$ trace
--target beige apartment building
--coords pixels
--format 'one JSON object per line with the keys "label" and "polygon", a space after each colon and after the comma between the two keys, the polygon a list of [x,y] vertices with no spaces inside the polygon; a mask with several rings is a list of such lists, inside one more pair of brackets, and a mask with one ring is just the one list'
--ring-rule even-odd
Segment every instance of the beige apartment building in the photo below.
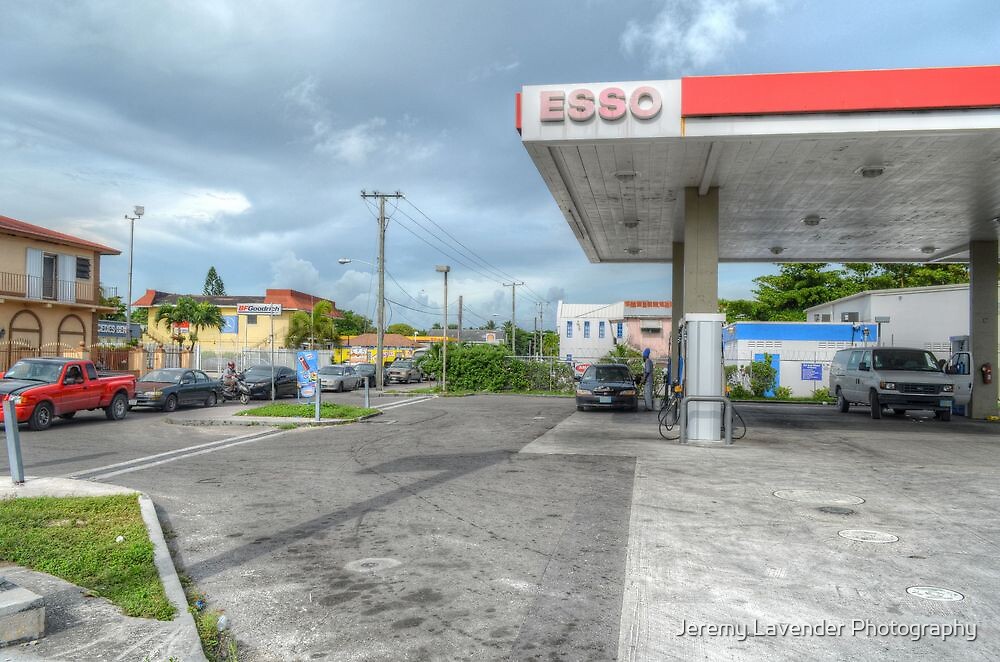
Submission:
{"label": "beige apartment building", "polygon": [[100,306],[100,260],[103,255],[120,255],[119,250],[8,217],[0,215],[0,370],[4,370],[13,362],[25,356],[65,354],[96,342],[98,317],[114,309]]}

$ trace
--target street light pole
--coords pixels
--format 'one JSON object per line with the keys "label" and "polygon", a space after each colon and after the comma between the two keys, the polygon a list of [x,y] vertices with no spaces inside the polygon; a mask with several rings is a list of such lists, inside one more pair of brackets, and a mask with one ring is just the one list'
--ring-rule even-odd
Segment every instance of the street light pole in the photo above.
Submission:
{"label": "street light pole", "polygon": [[448,274],[450,270],[450,266],[446,265],[437,265],[435,270],[444,274],[444,304],[443,309],[444,315],[442,353],[442,392],[447,392],[447,383],[446,379],[447,371],[448,313]]}
{"label": "street light pole", "polygon": [[509,283],[501,283],[505,287],[509,286],[512,287],[512,302],[511,333],[511,343],[512,355],[516,355],[516,287],[520,285],[524,285],[524,282],[516,282]]}
{"label": "street light pole", "polygon": [[132,339],[131,330],[132,281],[133,269],[134,239],[134,222],[140,218],[144,213],[144,206],[136,205],[133,211],[134,216],[129,216],[127,212],[123,217],[130,222],[129,266],[128,271],[127,298],[126,305],[126,344],[130,344]]}

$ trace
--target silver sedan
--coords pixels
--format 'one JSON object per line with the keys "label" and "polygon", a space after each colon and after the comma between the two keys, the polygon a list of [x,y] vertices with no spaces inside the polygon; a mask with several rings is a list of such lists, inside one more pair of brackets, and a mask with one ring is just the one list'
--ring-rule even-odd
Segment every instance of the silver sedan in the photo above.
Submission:
{"label": "silver sedan", "polygon": [[322,367],[319,371],[319,376],[321,384],[321,390],[325,391],[330,390],[341,392],[349,390],[354,390],[358,388],[362,379],[352,366],[331,365]]}

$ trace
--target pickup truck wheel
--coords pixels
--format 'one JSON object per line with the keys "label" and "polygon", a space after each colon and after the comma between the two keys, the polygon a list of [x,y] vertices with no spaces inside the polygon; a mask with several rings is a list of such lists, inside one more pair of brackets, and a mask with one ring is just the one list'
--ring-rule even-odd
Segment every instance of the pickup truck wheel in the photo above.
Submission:
{"label": "pickup truck wheel", "polygon": [[29,426],[30,430],[41,431],[46,429],[52,424],[53,410],[51,403],[43,402],[36,406],[29,420]]}
{"label": "pickup truck wheel", "polygon": [[121,420],[125,418],[128,412],[128,397],[123,393],[117,393],[113,398],[110,405],[105,410],[105,415],[108,420]]}
{"label": "pickup truck wheel", "polygon": [[73,418],[77,412],[73,411],[75,412],[69,412],[58,416],[62,419],[65,420],[69,420]]}
{"label": "pickup truck wheel", "polygon": [[176,411],[178,404],[178,400],[176,395],[169,395],[165,401],[163,407],[163,411],[168,413]]}
{"label": "pickup truck wheel", "polygon": [[837,407],[839,412],[843,413],[847,413],[849,410],[850,404],[843,395],[839,389],[837,395]]}
{"label": "pickup truck wheel", "polygon": [[871,419],[881,419],[882,408],[876,391],[872,390],[869,397],[871,412]]}

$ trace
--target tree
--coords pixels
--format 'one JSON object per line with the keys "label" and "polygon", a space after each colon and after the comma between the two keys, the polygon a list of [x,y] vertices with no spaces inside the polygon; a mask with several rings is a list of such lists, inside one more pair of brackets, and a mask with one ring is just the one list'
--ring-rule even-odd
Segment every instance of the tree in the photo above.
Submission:
{"label": "tree", "polygon": [[497,328],[495,320],[490,319],[486,323],[486,324],[481,327],[481,329],[486,330],[494,330]]}
{"label": "tree", "polygon": [[418,330],[407,324],[401,323],[390,324],[386,329],[386,333],[397,334],[405,336],[412,336],[416,334]]}
{"label": "tree", "polygon": [[99,296],[99,305],[106,307],[113,307],[116,311],[102,314],[100,319],[105,320],[122,321],[126,321],[126,307],[121,297],[117,295],[109,297],[104,297],[103,287]]}
{"label": "tree", "polygon": [[187,323],[192,329],[189,335],[190,349],[197,341],[197,333],[202,329],[213,327],[221,330],[224,325],[220,309],[216,306],[208,302],[196,302],[192,297],[180,297],[176,304],[164,304],[158,307],[154,323],[166,322],[172,338],[178,345],[182,345],[184,340],[183,334],[173,332],[173,326]]}
{"label": "tree", "polygon": [[785,263],[779,265],[779,273],[755,278],[754,299],[720,300],[720,311],[725,313],[729,322],[744,320],[783,321],[805,320],[805,309],[842,297],[870,290],[937,285],[969,282],[968,268],[964,265],[893,264],[883,263],[848,263],[839,268],[830,268],[827,263]]}
{"label": "tree", "polygon": [[336,321],[336,328],[339,335],[358,335],[376,332],[371,320],[364,316],[348,310],[342,310],[343,317]]}
{"label": "tree", "polygon": [[543,340],[542,344],[544,356],[557,357],[559,356],[560,346],[560,339],[558,334],[554,331],[545,330],[543,336]]}
{"label": "tree", "polygon": [[208,271],[205,280],[203,292],[204,296],[226,296],[224,283],[213,264]]}
{"label": "tree", "polygon": [[313,349],[339,343],[340,337],[338,327],[331,315],[334,309],[333,304],[325,300],[320,300],[314,305],[311,313],[303,311],[298,311],[292,315],[285,341],[285,348],[294,348],[307,345]]}

